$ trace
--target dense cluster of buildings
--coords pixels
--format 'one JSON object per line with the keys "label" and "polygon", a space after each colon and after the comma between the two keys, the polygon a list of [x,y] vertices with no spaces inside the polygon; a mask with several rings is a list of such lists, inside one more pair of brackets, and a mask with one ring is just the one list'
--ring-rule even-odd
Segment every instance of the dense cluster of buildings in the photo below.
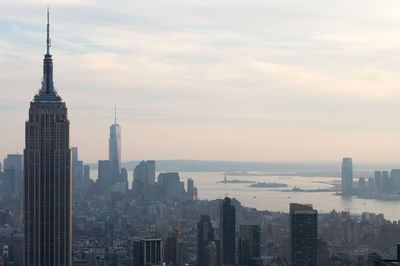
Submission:
{"label": "dense cluster of buildings", "polygon": [[[28,266],[51,265],[98,266],[108,265],[113,266],[183,266],[190,265],[205,266],[236,265],[241,266],[296,265],[400,265],[400,246],[395,245],[400,238],[400,223],[387,221],[381,214],[365,213],[356,217],[348,212],[320,214],[310,205],[291,203],[289,213],[260,211],[242,206],[238,200],[227,197],[211,201],[198,199],[197,190],[192,179],[187,179],[186,187],[177,172],[159,173],[156,179],[156,162],[151,160],[140,162],[133,170],[133,182],[130,190],[128,183],[128,170],[121,167],[121,129],[116,119],[110,128],[108,160],[98,160],[98,176],[96,182],[90,178],[90,166],[79,159],[77,146],[70,149],[69,124],[66,105],[56,91],[53,82],[53,61],[50,52],[49,23],[47,29],[47,52],[44,59],[42,86],[30,104],[29,117],[25,124],[26,134],[24,154],[9,154],[0,168],[0,265]],[[392,170],[390,174],[384,171],[376,171],[374,180],[359,180],[359,191],[396,192],[400,190],[400,170]],[[352,158],[344,158],[342,166],[342,196],[354,195]]]}
{"label": "dense cluster of buildings", "polygon": [[352,158],[343,158],[342,164],[341,179],[341,190],[342,196],[346,197],[350,197],[354,195],[357,195],[364,198],[376,198],[386,200],[400,200],[400,169],[392,169],[390,172],[386,170],[378,170],[374,172],[374,176],[366,178],[364,177],[359,177],[357,185],[354,185],[353,180],[354,179],[353,172]]}

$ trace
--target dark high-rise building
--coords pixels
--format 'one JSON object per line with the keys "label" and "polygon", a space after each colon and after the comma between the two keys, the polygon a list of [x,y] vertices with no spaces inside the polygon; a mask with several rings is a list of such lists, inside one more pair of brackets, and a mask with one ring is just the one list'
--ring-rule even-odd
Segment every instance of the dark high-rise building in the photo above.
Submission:
{"label": "dark high-rise building", "polygon": [[235,233],[236,219],[236,214],[235,207],[232,203],[230,197],[225,197],[220,207],[221,217],[220,226],[222,227],[220,228],[222,236],[222,263],[225,265],[235,265],[236,249],[236,237]]}
{"label": "dark high-rise building", "polygon": [[313,266],[317,265],[317,250],[318,246],[317,239],[317,228],[318,218],[317,211],[312,208],[311,206],[298,204],[296,203],[290,203],[290,230],[291,264],[293,266]]}
{"label": "dark high-rise building", "polygon": [[343,158],[342,164],[341,181],[341,185],[342,195],[345,196],[351,196],[353,192],[353,172],[352,159],[350,158]]}
{"label": "dark high-rise building", "polygon": [[197,265],[200,266],[207,266],[206,260],[205,258],[206,256],[205,249],[210,242],[214,241],[214,230],[211,221],[211,217],[208,215],[200,215],[200,220],[197,225],[197,235],[198,233],[197,242]]}
{"label": "dark high-rise building", "polygon": [[212,241],[205,246],[204,255],[204,260],[205,264],[203,265],[212,266],[217,266],[218,264],[217,253],[217,249],[216,242]]}
{"label": "dark high-rise building", "polygon": [[[181,232],[178,230],[174,230],[174,232],[167,239],[165,245],[165,262],[169,265],[176,266],[178,263],[178,244],[182,244],[181,237]],[[181,254],[179,255],[183,255],[185,254]],[[184,252],[184,249],[183,251],[180,252]]]}
{"label": "dark high-rise building", "polygon": [[119,177],[121,169],[121,130],[119,124],[117,124],[116,115],[116,111],[115,113],[115,119],[114,124],[110,126],[109,148],[109,161],[111,162],[112,184],[116,183]]}
{"label": "dark high-rise building", "polygon": [[145,263],[151,263],[152,266],[161,266],[163,262],[163,258],[162,241],[161,239],[147,239],[135,238],[133,242],[133,266],[142,266],[147,264]]}
{"label": "dark high-rise building", "polygon": [[259,266],[258,262],[260,259],[260,223],[253,221],[245,221],[240,225],[239,242],[238,246],[239,248],[239,265],[254,266]]}
{"label": "dark high-rise building", "polygon": [[24,216],[25,220],[24,229],[24,266],[53,265],[71,265],[71,236],[71,153],[69,140],[70,132],[66,106],[54,88],[53,79],[53,61],[50,52],[49,23],[47,23],[47,52],[44,59],[42,87],[30,103],[29,118],[25,125],[24,174]]}

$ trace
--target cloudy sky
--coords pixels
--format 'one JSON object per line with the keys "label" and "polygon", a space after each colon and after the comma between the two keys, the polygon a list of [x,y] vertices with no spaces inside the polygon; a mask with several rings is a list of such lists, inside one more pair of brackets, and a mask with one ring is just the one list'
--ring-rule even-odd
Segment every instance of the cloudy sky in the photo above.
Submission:
{"label": "cloudy sky", "polygon": [[109,126],[113,121],[115,103],[118,107],[118,121],[122,128],[123,160],[158,159],[194,159],[260,161],[333,161],[349,155],[356,161],[400,161],[400,1],[342,0],[333,1],[309,0],[247,0],[139,1],[103,0],[17,1],[2,0],[0,6],[0,158],[9,153],[22,152],[24,144],[24,123],[27,118],[29,102],[40,87],[46,32],[46,5],[50,2],[52,51],[54,62],[55,85],[68,106],[71,125],[71,145],[79,147],[81,160],[92,161],[107,158]]}

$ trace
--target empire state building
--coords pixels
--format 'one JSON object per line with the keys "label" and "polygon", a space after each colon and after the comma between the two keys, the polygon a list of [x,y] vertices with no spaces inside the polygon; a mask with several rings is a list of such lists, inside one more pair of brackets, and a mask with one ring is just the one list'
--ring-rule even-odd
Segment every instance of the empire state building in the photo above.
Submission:
{"label": "empire state building", "polygon": [[24,266],[41,266],[46,265],[51,266],[72,265],[71,240],[72,236],[71,217],[71,153],[69,139],[70,132],[66,106],[54,88],[53,79],[53,61],[50,52],[49,23],[49,13],[47,13],[47,52],[44,57],[43,68],[43,78],[41,88],[30,103],[29,118],[25,125],[24,175]]}

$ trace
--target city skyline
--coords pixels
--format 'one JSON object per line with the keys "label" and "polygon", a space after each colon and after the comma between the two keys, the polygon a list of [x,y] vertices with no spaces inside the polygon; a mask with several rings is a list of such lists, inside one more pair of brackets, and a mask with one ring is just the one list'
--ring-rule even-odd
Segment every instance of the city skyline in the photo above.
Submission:
{"label": "city skyline", "polygon": [[[231,2],[227,5],[205,1],[180,4],[172,1],[166,2],[164,8],[155,8],[156,3],[129,3],[121,0],[119,5],[78,1],[57,1],[51,6],[55,23],[53,34],[57,59],[55,66],[56,88],[68,88],[63,94],[70,107],[71,131],[71,145],[79,147],[82,160],[93,162],[107,157],[108,126],[113,119],[113,104],[119,105],[119,120],[124,138],[122,149],[124,161],[148,159],[187,159],[245,161],[336,161],[348,156],[358,161],[398,161],[396,152],[400,145],[397,139],[400,129],[395,122],[400,112],[397,107],[400,100],[396,68],[398,64],[392,55],[398,52],[397,27],[400,23],[396,11],[400,4],[390,0],[385,6],[369,1],[322,3],[308,1],[301,3],[249,3]],[[24,120],[30,93],[37,89],[40,73],[40,58],[43,53],[43,15],[47,2],[25,1],[19,4],[4,0],[0,6],[0,25],[5,33],[0,39],[0,57],[3,61],[0,79],[0,123],[7,125],[0,134],[4,142],[0,151],[1,158],[10,153],[23,153],[23,128],[19,122]]]}

